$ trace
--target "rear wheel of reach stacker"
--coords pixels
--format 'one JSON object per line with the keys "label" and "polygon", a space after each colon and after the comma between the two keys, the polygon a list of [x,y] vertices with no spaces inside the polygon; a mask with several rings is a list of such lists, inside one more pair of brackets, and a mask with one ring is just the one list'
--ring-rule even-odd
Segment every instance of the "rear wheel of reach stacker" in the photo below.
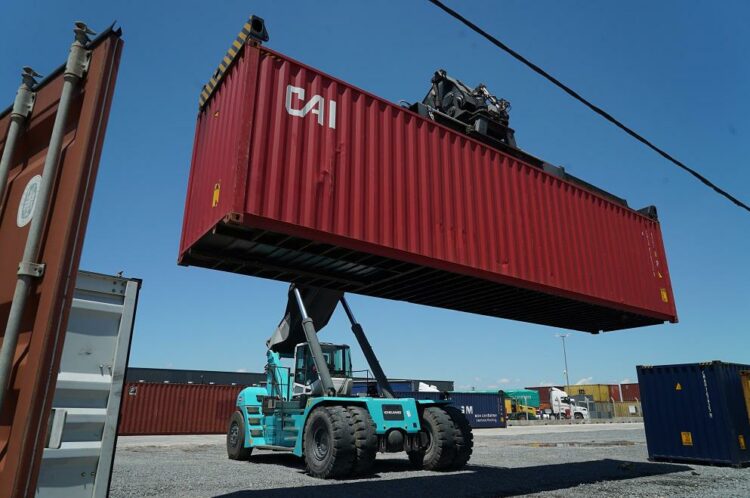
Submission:
{"label": "rear wheel of reach stacker", "polygon": [[433,406],[423,409],[420,421],[428,442],[427,446],[424,450],[408,452],[409,461],[416,467],[431,470],[448,470],[456,458],[457,452],[455,435],[456,428],[450,416],[442,407]]}
{"label": "rear wheel of reach stacker", "polygon": [[468,421],[462,412],[457,408],[451,405],[442,407],[451,419],[454,425],[454,439],[456,443],[456,455],[449,467],[452,470],[457,470],[463,468],[469,460],[473,451],[473,433]]}
{"label": "rear wheel of reach stacker", "polygon": [[338,406],[316,407],[308,416],[303,435],[303,451],[307,470],[310,475],[324,479],[345,477],[350,474],[354,466],[356,455],[354,428],[350,413],[346,407]]}
{"label": "rear wheel of reach stacker", "polygon": [[253,449],[244,447],[246,437],[245,430],[245,425],[243,416],[241,412],[235,411],[231,417],[228,428],[226,446],[227,444],[227,452],[229,459],[236,460],[249,460]]}

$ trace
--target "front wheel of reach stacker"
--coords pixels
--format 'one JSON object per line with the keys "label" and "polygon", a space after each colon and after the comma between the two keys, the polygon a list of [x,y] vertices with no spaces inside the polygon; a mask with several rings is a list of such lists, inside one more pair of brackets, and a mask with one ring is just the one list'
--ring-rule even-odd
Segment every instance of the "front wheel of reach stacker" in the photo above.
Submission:
{"label": "front wheel of reach stacker", "polygon": [[457,455],[456,436],[456,428],[449,414],[441,407],[434,406],[425,408],[422,413],[420,421],[428,442],[425,449],[417,451],[408,452],[409,461],[416,467],[431,470],[447,470],[451,467]]}
{"label": "front wheel of reach stacker", "polygon": [[356,453],[354,429],[350,413],[345,407],[340,406],[316,407],[308,416],[303,435],[303,449],[307,471],[310,475],[320,478],[340,478],[349,475],[353,469]]}
{"label": "front wheel of reach stacker", "polygon": [[227,452],[229,459],[236,460],[249,460],[253,449],[244,447],[246,435],[244,419],[241,412],[235,411],[231,417],[228,428],[226,446],[227,444]]}

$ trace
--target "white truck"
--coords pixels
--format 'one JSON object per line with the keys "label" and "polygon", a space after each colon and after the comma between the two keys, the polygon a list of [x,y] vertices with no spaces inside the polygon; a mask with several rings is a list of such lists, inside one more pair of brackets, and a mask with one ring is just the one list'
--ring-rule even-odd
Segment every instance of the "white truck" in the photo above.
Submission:
{"label": "white truck", "polygon": [[578,419],[590,419],[589,413],[587,408],[576,404],[575,400],[571,400],[569,396],[565,391],[552,387],[550,393],[550,402],[552,414],[553,417],[558,419],[563,418],[567,419],[571,418]]}

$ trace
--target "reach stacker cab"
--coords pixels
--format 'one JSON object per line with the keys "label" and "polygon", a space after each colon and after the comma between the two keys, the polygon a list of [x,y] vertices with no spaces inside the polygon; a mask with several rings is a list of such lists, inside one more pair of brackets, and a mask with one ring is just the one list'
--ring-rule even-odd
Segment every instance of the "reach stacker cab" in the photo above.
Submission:
{"label": "reach stacker cab", "polygon": [[[237,407],[228,424],[227,449],[229,459],[248,460],[254,448],[289,452],[304,458],[307,470],[313,477],[337,478],[368,473],[374,464],[376,453],[406,451],[413,466],[432,470],[454,470],[463,467],[471,456],[473,445],[471,428],[462,413],[445,400],[419,400],[412,398],[395,398],[360,324],[356,321],[342,292],[315,288],[302,288],[292,285],[285,315],[267,344],[266,387],[246,387],[237,397]],[[377,382],[378,395],[362,397],[352,394],[353,379],[349,345],[319,343],[315,327],[324,328],[340,301],[351,323],[352,329]],[[292,367],[282,366],[282,359],[293,360]]]}

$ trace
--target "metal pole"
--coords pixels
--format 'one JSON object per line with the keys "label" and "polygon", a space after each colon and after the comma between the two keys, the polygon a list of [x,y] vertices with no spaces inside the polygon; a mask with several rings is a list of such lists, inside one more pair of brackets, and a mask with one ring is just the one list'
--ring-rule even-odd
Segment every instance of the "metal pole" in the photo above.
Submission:
{"label": "metal pole", "polygon": [[22,82],[18,89],[11,113],[10,120],[11,120],[5,142],[2,156],[0,159],[0,205],[1,207],[5,191],[7,179],[20,132],[32,111],[36,95],[33,89],[36,84],[35,77],[40,76],[31,67],[24,67],[22,70]]}
{"label": "metal pole", "polygon": [[556,337],[562,338],[562,342],[564,357],[565,372],[566,386],[566,392],[570,386],[569,377],[567,357],[566,350],[565,340],[570,334],[556,334]]}
{"label": "metal pole", "polygon": [[343,294],[340,300],[351,324],[352,330],[363,352],[376,380],[378,387],[385,398],[394,398],[393,392],[374,352],[361,326],[356,320]]}
{"label": "metal pole", "polygon": [[95,34],[83,22],[75,22],[75,40],[71,47],[65,70],[63,87],[42,173],[42,178],[37,195],[33,215],[24,250],[17,274],[17,282],[10,309],[0,355],[0,413],[2,411],[9,384],[13,359],[17,345],[22,319],[30,291],[35,279],[41,278],[44,272],[44,264],[39,262],[40,247],[53,188],[56,181],[63,136],[74,92],[88,68],[90,52],[86,48],[89,41],[88,34]]}
{"label": "metal pole", "polygon": [[294,287],[293,291],[296,299],[303,319],[302,325],[306,338],[318,375],[323,387],[324,396],[335,395],[336,391],[333,384],[332,378],[323,354],[312,319],[308,315],[302,297],[298,288]]}

